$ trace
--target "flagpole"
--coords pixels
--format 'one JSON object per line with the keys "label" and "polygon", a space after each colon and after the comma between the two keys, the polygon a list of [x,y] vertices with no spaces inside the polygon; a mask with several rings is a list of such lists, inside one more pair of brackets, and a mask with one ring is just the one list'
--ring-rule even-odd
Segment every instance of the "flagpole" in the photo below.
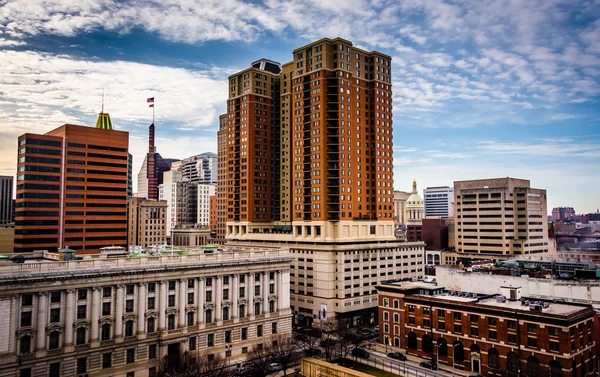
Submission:
{"label": "flagpole", "polygon": [[153,118],[152,122],[154,125],[155,115],[155,104],[153,101],[153,107],[152,105],[153,111]]}

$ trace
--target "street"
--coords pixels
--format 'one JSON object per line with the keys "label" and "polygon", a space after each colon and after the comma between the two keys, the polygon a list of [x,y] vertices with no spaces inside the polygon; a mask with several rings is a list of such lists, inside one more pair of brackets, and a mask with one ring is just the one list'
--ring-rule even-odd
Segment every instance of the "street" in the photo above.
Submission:
{"label": "street", "polygon": [[[402,361],[389,358],[386,354],[378,352],[373,350],[369,350],[370,355],[370,359],[356,359],[356,361],[383,370],[402,375],[406,375],[408,377],[426,377],[443,376],[448,377],[457,376],[450,371],[444,370],[432,370],[425,368],[419,366],[419,362],[410,360]],[[446,368],[443,365],[442,368]]]}

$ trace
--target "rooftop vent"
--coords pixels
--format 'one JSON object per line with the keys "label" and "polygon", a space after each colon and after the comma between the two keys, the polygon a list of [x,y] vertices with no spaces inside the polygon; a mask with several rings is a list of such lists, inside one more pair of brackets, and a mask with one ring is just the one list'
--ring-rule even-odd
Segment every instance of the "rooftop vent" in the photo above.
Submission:
{"label": "rooftop vent", "polygon": [[505,296],[501,295],[497,295],[499,296],[496,296],[496,301],[499,303],[504,303],[506,300]]}

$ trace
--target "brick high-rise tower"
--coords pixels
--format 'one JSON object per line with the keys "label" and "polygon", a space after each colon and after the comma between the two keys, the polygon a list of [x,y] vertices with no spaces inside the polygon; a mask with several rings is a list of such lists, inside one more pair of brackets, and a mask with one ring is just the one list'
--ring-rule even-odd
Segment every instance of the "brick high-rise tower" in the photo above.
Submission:
{"label": "brick high-rise tower", "polygon": [[227,243],[233,245],[287,247],[296,258],[290,283],[292,307],[298,324],[309,324],[321,314],[355,323],[368,323],[374,320],[377,305],[375,285],[383,280],[423,276],[423,242],[399,242],[394,235],[391,60],[390,56],[374,51],[370,52],[355,48],[348,40],[325,38],[294,50],[292,61],[282,65],[265,59],[252,63],[250,68],[230,76],[226,124],[221,123],[219,134],[219,158],[226,158],[224,188],[227,213],[226,226]]}
{"label": "brick high-rise tower", "polygon": [[27,133],[19,137],[17,185],[17,205],[15,231],[15,252],[25,252],[42,249],[51,251],[68,246],[78,252],[95,253],[103,246],[127,246],[128,132],[113,130],[108,114],[100,113],[96,128],[66,124],[43,135]]}

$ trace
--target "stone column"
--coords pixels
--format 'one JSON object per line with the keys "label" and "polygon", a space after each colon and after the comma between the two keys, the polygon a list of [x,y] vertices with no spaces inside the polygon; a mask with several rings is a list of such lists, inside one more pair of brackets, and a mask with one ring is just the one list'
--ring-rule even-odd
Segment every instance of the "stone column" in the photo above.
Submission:
{"label": "stone column", "polygon": [[159,297],[158,314],[159,318],[158,323],[158,327],[159,331],[166,329],[166,320],[167,298],[167,286],[165,281],[161,281],[158,286],[159,288]]}
{"label": "stone column", "polygon": [[99,325],[100,309],[101,311],[100,304],[100,288],[94,287],[92,290],[91,316],[91,328],[90,339],[92,343],[97,345],[99,338]]}
{"label": "stone column", "polygon": [[239,316],[238,295],[239,287],[239,278],[237,274],[232,275],[232,290],[231,295],[232,299],[231,304],[231,317],[235,320],[237,320]]}
{"label": "stone column", "polygon": [[138,286],[137,304],[137,332],[138,338],[142,339],[145,338],[146,333],[145,330],[145,322],[146,300],[147,302],[146,293],[146,283],[141,282]]}
{"label": "stone column", "polygon": [[215,320],[218,324],[222,319],[222,286],[221,282],[223,277],[217,276],[214,279],[215,282],[214,287],[214,292],[215,296],[214,298],[215,306],[214,304],[215,310]]}
{"label": "stone column", "polygon": [[262,290],[263,290],[262,298],[263,306],[263,313],[265,314],[269,313],[269,298],[268,300],[269,294],[269,272],[267,271],[262,274],[263,280],[262,284],[263,284]]}
{"label": "stone column", "polygon": [[74,306],[75,301],[74,298],[74,290],[70,289],[67,290],[65,314],[65,332],[64,343],[65,347],[69,347],[73,345],[73,336],[75,307]]}
{"label": "stone column", "polygon": [[178,319],[178,328],[182,328],[186,326],[186,314],[187,292],[187,280],[182,278],[179,282],[179,296]]}
{"label": "stone column", "polygon": [[198,289],[197,314],[197,322],[200,326],[204,324],[205,316],[204,312],[205,296],[205,281],[204,277],[199,279]]}
{"label": "stone column", "polygon": [[247,291],[248,305],[248,315],[253,318],[255,314],[254,309],[254,297],[255,297],[254,293],[255,281],[254,277],[255,277],[254,273],[250,273],[248,277]]}
{"label": "stone column", "polygon": [[47,319],[48,307],[47,296],[45,292],[40,292],[38,298],[37,326],[36,329],[37,330],[36,337],[36,350],[45,352],[46,348],[46,331]]}
{"label": "stone column", "polygon": [[118,343],[120,338],[122,341],[123,335],[123,324],[124,302],[124,285],[117,285],[116,295],[115,318],[115,337]]}
{"label": "stone column", "polygon": [[9,350],[8,348],[9,353],[14,353],[16,349],[16,338],[15,336],[19,325],[17,325],[17,319],[18,315],[17,310],[18,312],[17,297],[12,295],[10,303],[9,334]]}
{"label": "stone column", "polygon": [[282,271],[277,271],[275,276],[276,276],[275,288],[276,290],[275,292],[277,296],[276,306],[276,310],[279,311],[283,309],[282,304],[282,292],[284,292],[283,287],[283,275]]}

